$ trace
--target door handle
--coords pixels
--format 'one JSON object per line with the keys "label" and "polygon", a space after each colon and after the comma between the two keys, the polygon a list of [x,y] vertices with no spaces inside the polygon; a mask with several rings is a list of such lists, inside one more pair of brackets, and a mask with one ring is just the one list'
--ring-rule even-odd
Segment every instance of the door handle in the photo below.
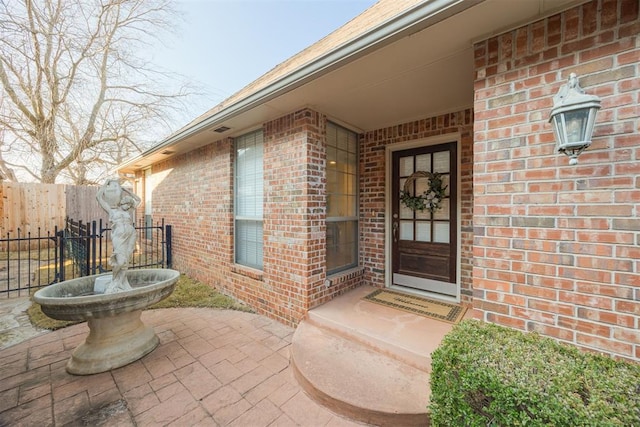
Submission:
{"label": "door handle", "polygon": [[397,221],[394,221],[392,225],[392,230],[394,243],[397,243],[398,239],[398,231],[399,225]]}

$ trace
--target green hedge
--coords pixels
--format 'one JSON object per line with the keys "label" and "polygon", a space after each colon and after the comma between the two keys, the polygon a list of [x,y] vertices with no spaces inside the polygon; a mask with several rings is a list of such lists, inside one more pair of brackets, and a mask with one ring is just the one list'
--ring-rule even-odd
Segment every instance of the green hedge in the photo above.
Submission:
{"label": "green hedge", "polygon": [[459,324],[446,336],[441,345],[432,355],[431,398],[430,408],[432,426],[640,426],[640,365],[614,360],[606,356],[584,353],[575,348],[532,333],[527,333],[467,319]]}

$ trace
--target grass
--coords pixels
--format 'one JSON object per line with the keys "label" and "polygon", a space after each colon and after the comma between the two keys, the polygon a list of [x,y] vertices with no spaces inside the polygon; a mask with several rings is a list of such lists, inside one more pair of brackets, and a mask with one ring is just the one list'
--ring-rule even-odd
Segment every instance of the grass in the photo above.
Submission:
{"label": "grass", "polygon": [[229,309],[248,312],[252,312],[250,307],[239,303],[233,299],[220,293],[213,288],[189,277],[185,275],[181,275],[174,291],[169,297],[150,307],[151,309],[166,308],[196,307],[201,308]]}
{"label": "grass", "polygon": [[70,321],[56,320],[49,317],[44,314],[41,309],[40,305],[32,301],[32,303],[26,311],[32,324],[33,325],[39,328],[53,330],[55,330],[69,326],[81,322],[74,321]]}
{"label": "grass", "polygon": [[[220,293],[213,288],[189,277],[185,275],[181,275],[172,294],[167,298],[150,307],[149,309],[197,307],[199,308],[228,309],[248,312],[252,312],[251,308],[239,303],[233,299]],[[53,330],[62,328],[81,322],[73,321],[61,321],[52,319],[44,314],[41,309],[39,304],[33,302],[27,311],[31,322],[36,327]]]}

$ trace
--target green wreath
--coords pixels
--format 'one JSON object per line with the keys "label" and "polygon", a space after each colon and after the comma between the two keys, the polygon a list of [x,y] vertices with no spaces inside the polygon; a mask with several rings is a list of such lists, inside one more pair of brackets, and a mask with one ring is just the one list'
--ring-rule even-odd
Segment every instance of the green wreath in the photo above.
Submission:
{"label": "green wreath", "polygon": [[[442,174],[434,172],[417,171],[408,177],[401,192],[400,197],[401,202],[407,207],[414,211],[423,211],[427,209],[432,213],[441,208],[442,201],[445,197],[445,193],[447,186],[443,185]],[[429,188],[421,195],[412,195],[413,182],[419,178],[428,178]]]}

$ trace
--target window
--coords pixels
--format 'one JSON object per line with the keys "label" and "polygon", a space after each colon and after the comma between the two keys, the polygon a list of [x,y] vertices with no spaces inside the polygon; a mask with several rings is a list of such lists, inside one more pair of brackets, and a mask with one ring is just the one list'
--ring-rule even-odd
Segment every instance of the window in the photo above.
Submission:
{"label": "window", "polygon": [[327,246],[327,274],[335,273],[358,265],[358,173],[357,134],[332,123],[328,123],[327,128],[327,230],[326,238]]}
{"label": "window", "polygon": [[261,130],[236,138],[235,143],[235,263],[262,270],[263,265],[263,135]]}

